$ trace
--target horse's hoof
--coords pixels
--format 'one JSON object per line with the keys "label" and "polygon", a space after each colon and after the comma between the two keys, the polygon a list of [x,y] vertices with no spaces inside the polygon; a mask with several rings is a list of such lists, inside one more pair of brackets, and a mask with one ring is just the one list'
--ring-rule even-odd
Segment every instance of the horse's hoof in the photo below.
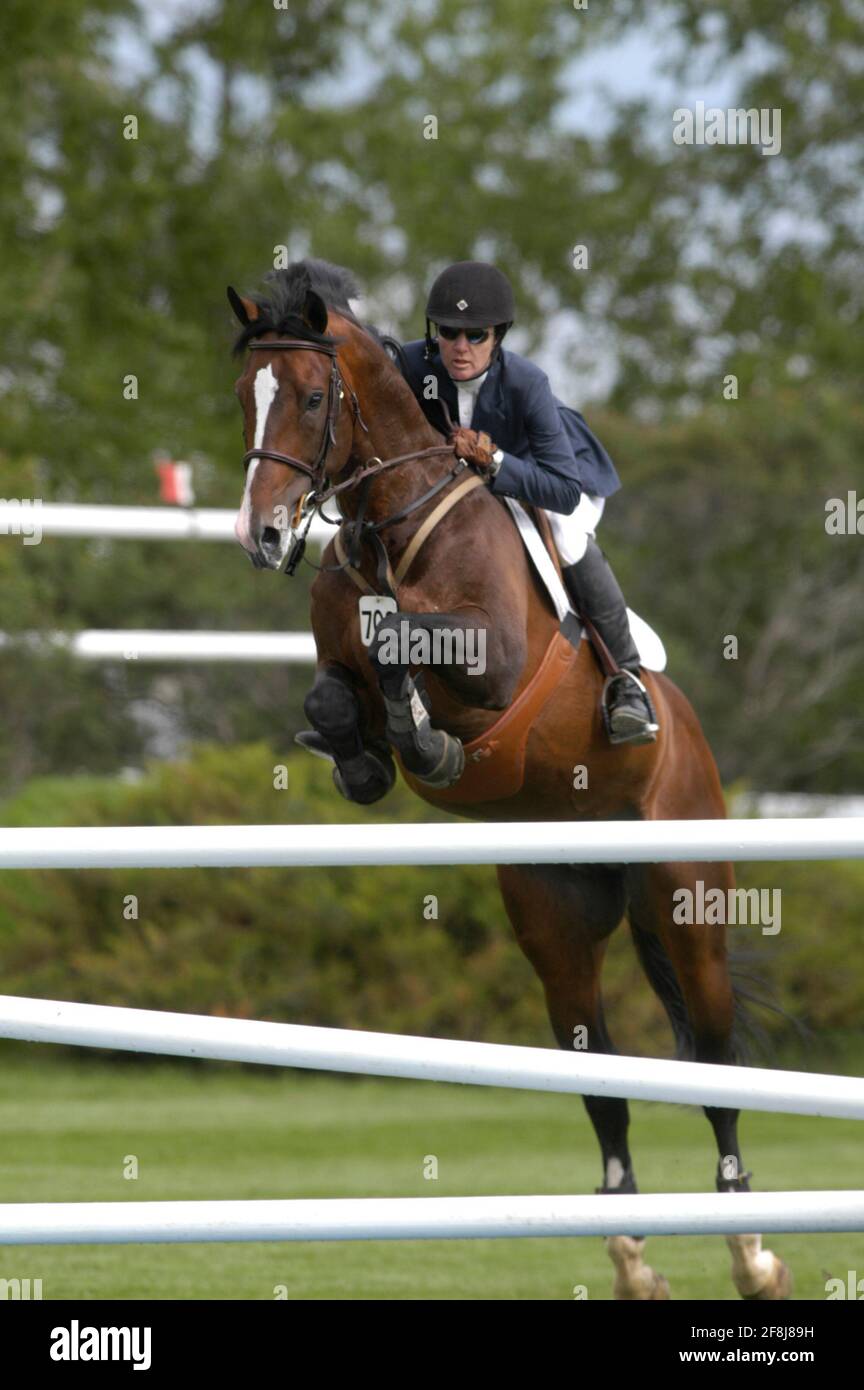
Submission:
{"label": "horse's hoof", "polygon": [[752,1233],[730,1235],[725,1238],[732,1257],[732,1278],[737,1291],[742,1298],[749,1301],[779,1301],[789,1298],[792,1288],[792,1275],[785,1263],[771,1251],[762,1249],[762,1235]]}
{"label": "horse's hoof", "polygon": [[779,1257],[773,1256],[774,1264],[767,1280],[757,1291],[749,1293],[742,1293],[742,1297],[747,1301],[782,1301],[787,1299],[791,1296],[793,1284],[792,1274],[788,1266]]}
{"label": "horse's hoof", "polygon": [[638,1291],[634,1291],[634,1284],[628,1284],[622,1288],[617,1280],[613,1290],[613,1296],[618,1301],[667,1301],[671,1299],[670,1287],[667,1279],[663,1275],[649,1267],[644,1267],[639,1273],[638,1280],[639,1286]]}
{"label": "horse's hoof", "polygon": [[613,1298],[618,1301],[665,1301],[670,1299],[669,1284],[665,1277],[643,1262],[642,1257],[645,1244],[644,1237],[617,1236],[607,1238],[607,1249],[617,1271],[613,1287]]}
{"label": "horse's hoof", "polygon": [[333,781],[337,789],[344,798],[357,804],[368,805],[380,799],[390,791],[395,783],[396,773],[392,758],[383,759],[367,751],[360,758],[352,760],[351,764],[333,768]]}
{"label": "horse's hoof", "polygon": [[302,747],[308,752],[335,764],[335,756],[331,747],[324,735],[314,730],[304,730],[295,734],[295,743]]}
{"label": "horse's hoof", "polygon": [[445,789],[455,784],[461,776],[465,766],[464,748],[461,740],[442,731],[435,731],[436,745],[439,736],[442,741],[440,757],[434,768],[426,772],[412,771],[412,775],[425,786],[436,789]]}

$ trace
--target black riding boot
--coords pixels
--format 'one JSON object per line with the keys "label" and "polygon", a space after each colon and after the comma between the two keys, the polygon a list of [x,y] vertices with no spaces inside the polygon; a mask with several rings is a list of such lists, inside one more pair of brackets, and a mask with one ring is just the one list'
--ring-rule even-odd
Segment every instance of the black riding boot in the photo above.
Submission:
{"label": "black riding boot", "polygon": [[630,629],[624,597],[610,566],[596,541],[589,535],[586,553],[580,562],[562,569],[565,583],[579,613],[591,620],[623,672],[607,681],[606,696],[609,735],[611,743],[642,743],[654,741],[659,727],[639,675],[640,659]]}

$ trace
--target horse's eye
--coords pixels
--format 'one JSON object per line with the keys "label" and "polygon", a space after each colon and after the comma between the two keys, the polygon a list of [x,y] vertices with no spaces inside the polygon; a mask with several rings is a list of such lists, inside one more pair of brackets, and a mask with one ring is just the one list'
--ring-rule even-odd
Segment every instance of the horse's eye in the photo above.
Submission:
{"label": "horse's eye", "polygon": [[321,402],[323,398],[323,392],[317,391],[311,394],[307,403],[307,409],[314,410]]}

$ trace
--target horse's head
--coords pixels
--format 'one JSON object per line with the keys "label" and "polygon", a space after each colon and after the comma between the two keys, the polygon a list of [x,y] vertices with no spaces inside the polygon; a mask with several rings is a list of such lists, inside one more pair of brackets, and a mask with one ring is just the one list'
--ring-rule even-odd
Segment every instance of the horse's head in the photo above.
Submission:
{"label": "horse's head", "polygon": [[[357,414],[347,406],[355,403],[336,356],[342,338],[327,335],[331,317],[324,299],[311,286],[308,268],[303,262],[270,277],[272,286],[266,297],[244,298],[229,287],[228,299],[242,326],[234,351],[247,353],[244,370],[234,387],[244,414],[246,485],[234,532],[258,568],[279,569],[290,541],[292,522],[306,493],[320,492],[345,466],[350,457]],[[350,330],[350,323],[334,313],[334,326]]]}

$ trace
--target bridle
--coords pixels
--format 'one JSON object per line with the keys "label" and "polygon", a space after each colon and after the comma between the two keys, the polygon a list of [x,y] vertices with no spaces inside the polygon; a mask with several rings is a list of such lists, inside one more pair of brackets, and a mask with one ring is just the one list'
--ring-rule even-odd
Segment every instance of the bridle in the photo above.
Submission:
{"label": "bridle", "polygon": [[[387,556],[377,535],[380,531],[409,515],[439,493],[467,468],[466,460],[458,459],[454,467],[420,496],[383,520],[373,523],[364,519],[368,495],[368,485],[373,477],[407,462],[445,454],[453,454],[452,445],[444,444],[410,452],[385,460],[374,456],[342,482],[321,489],[330,448],[335,445],[341,401],[345,393],[343,380],[339,369],[336,346],[302,339],[275,339],[270,341],[252,340],[246,345],[252,350],[301,350],[317,352],[331,359],[326,420],[317,457],[312,464],[280,451],[262,448],[248,450],[242,459],[245,469],[253,459],[265,458],[298,470],[311,479],[312,489],[299,499],[291,529],[299,527],[303,516],[308,517],[303,537],[295,536],[283,563],[286,574],[293,574],[305,551],[305,537],[316,510],[332,524],[345,526],[351,536],[349,560],[354,561],[363,538],[372,540],[379,554],[379,573]],[[326,502],[343,491],[363,485],[359,511],[353,522],[334,521],[320,510]],[[349,386],[348,393],[355,420],[368,435],[355,392]],[[342,569],[343,565],[315,567]]]}
{"label": "bridle", "polygon": [[[323,476],[329,450],[336,442],[335,434],[340,408],[340,402],[344,394],[335,346],[294,339],[280,339],[268,342],[257,340],[249,341],[249,349],[268,350],[303,350],[317,352],[331,358],[331,365],[328,388],[327,412],[321,444],[315,462],[311,465],[293,456],[270,449],[258,448],[247,451],[242,461],[245,469],[253,459],[266,458],[296,469],[309,476],[315,486],[316,493]],[[351,396],[355,417],[359,418],[359,407],[353,390]]]}

